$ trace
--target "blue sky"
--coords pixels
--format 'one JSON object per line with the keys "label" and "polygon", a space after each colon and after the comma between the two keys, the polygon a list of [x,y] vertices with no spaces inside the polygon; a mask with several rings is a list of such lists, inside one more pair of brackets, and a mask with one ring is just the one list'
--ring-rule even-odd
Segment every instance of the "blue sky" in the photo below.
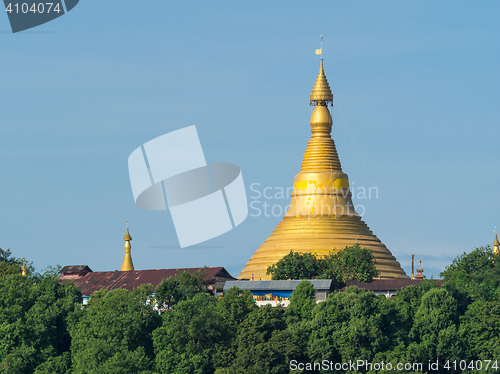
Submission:
{"label": "blue sky", "polygon": [[[163,0],[82,0],[71,12],[47,24],[12,35],[6,14],[0,18],[1,77],[0,82],[0,247],[33,262],[38,271],[50,265],[88,264],[95,272],[121,268],[125,220],[129,219],[135,269],[223,266],[235,277],[281,219],[281,215],[251,217],[228,233],[197,246],[180,249],[169,213],[139,210],[134,204],[127,168],[128,155],[142,143],[176,129],[196,124],[207,162],[232,162],[241,168],[249,197],[257,195],[251,189],[291,187],[309,138],[309,96],[319,68],[319,59],[314,53],[323,34],[324,68],[335,98],[333,134],[343,167],[355,188],[377,187],[379,198],[354,198],[354,204],[364,206],[364,220],[409,272],[410,253],[421,254],[426,276],[437,275],[454,257],[475,247],[492,243],[494,225],[500,226],[499,170],[500,108],[500,3],[496,1],[374,1],[206,1],[174,2]],[[288,204],[288,199],[260,199],[279,210]]]}

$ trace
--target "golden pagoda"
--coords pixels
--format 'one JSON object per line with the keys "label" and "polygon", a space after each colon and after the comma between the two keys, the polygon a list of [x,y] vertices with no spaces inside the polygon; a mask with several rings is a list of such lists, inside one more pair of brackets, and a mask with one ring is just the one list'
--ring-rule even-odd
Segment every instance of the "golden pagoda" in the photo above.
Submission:
{"label": "golden pagoda", "polygon": [[125,244],[124,246],[125,250],[125,254],[122,265],[121,270],[122,271],[134,271],[134,268],[131,256],[131,246],[130,242],[132,238],[129,233],[128,222],[127,220],[127,229],[125,237],[124,235]]}
{"label": "golden pagoda", "polygon": [[334,141],[331,137],[332,119],[328,106],[333,106],[333,95],[324,72],[323,58],[321,58],[319,73],[310,96],[310,104],[315,106],[310,122],[312,135],[309,141],[303,158],[301,170],[295,177],[290,208],[269,238],[260,246],[248,262],[238,278],[243,279],[272,279],[266,273],[268,266],[273,265],[292,250],[296,252],[312,252],[321,258],[333,251],[339,251],[358,242],[361,247],[371,249],[376,261],[376,267],[380,274],[380,279],[397,278],[409,278],[396,259],[382,242],[375,236],[356,211],[351,199],[348,177],[342,170]]}

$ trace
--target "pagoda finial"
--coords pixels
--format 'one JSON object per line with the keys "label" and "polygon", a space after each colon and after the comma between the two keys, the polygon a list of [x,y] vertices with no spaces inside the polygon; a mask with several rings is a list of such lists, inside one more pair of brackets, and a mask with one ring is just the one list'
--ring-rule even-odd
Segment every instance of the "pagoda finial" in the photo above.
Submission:
{"label": "pagoda finial", "polygon": [[320,64],[320,68],[319,73],[311,93],[310,98],[310,104],[314,106],[315,105],[322,106],[333,105],[333,95],[329,85],[325,74],[323,65],[322,48],[322,42],[323,36],[321,36],[321,49],[317,49],[315,53],[321,55]]}
{"label": "pagoda finial", "polygon": [[321,48],[316,50],[315,52],[317,55],[321,55],[321,61],[322,59],[322,41],[323,37],[321,34]]}
{"label": "pagoda finial", "polygon": [[495,241],[493,243],[493,254],[495,255],[499,255],[500,253],[500,248],[499,250],[500,243],[498,239],[497,232],[497,228],[496,226],[494,231],[495,233]]}
{"label": "pagoda finial", "polygon": [[122,271],[132,271],[135,269],[134,268],[131,256],[131,246],[130,242],[132,238],[129,233],[128,220],[127,221],[127,229],[125,237],[124,235],[125,244],[124,246],[125,250],[125,254],[122,265],[121,270]]}
{"label": "pagoda finial", "polygon": [[124,238],[125,241],[131,241],[132,239],[132,238],[129,233],[128,221],[127,219],[126,228],[127,226],[126,230],[126,234]]}
{"label": "pagoda finial", "polygon": [[26,269],[27,271],[26,267],[25,258],[23,258],[22,261],[23,261],[22,270],[22,276],[26,277]]}

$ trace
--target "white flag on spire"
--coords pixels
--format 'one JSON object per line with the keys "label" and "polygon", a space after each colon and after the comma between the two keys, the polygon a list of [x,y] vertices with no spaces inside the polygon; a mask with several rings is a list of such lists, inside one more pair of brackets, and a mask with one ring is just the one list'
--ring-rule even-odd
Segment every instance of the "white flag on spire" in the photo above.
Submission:
{"label": "white flag on spire", "polygon": [[317,54],[315,55],[319,55],[322,54],[322,48],[320,49],[316,49],[315,53]]}

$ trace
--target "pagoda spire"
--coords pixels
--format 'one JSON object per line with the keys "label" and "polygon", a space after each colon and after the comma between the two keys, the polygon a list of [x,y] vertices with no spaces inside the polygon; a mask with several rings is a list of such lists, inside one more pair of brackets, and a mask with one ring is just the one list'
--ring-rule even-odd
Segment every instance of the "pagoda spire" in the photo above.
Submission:
{"label": "pagoda spire", "polygon": [[121,270],[122,271],[132,271],[135,269],[134,268],[131,255],[131,246],[130,242],[132,238],[129,233],[128,220],[127,221],[127,225],[126,234],[124,237],[125,244],[124,246],[125,250],[125,254],[122,265]]}
{"label": "pagoda spire", "polygon": [[341,165],[334,141],[331,137],[331,133],[333,120],[327,105],[332,105],[333,101],[333,95],[325,74],[323,64],[323,58],[321,58],[320,66],[320,70],[310,96],[310,104],[316,107],[313,112],[310,119],[311,133],[311,138],[308,143],[304,156],[301,169],[302,171],[317,170],[325,170],[334,171],[342,173]]}
{"label": "pagoda spire", "polygon": [[316,54],[321,54],[320,64],[320,68],[319,73],[311,93],[310,98],[310,105],[317,106],[324,106],[333,105],[333,95],[328,82],[324,71],[322,49],[322,42],[323,36],[321,36],[321,49],[316,50]]}
{"label": "pagoda spire", "polygon": [[333,95],[324,71],[323,61],[323,57],[321,57],[320,62],[320,69],[316,80],[310,95],[310,105],[318,105],[322,106],[333,105]]}

